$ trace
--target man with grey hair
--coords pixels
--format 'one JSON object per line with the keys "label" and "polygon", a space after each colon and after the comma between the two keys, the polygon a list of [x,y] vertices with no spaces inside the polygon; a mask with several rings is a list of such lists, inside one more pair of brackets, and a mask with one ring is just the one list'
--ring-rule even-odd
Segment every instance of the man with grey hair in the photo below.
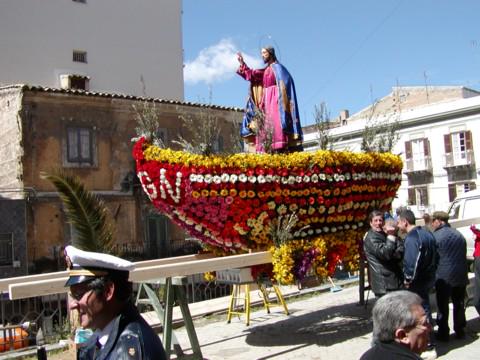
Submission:
{"label": "man with grey hair", "polygon": [[387,359],[391,360],[400,359],[413,359],[417,360],[421,359],[420,354],[427,349],[430,333],[432,329],[431,325],[425,312],[422,305],[422,298],[416,294],[412,292],[404,290],[400,290],[389,293],[378,299],[372,311],[373,323],[373,346],[361,356],[360,360],[372,360]]}

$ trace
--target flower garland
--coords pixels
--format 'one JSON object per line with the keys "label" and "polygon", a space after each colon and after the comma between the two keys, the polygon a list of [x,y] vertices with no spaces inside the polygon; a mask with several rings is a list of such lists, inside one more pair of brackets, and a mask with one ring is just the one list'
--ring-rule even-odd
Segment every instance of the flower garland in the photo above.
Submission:
{"label": "flower garland", "polygon": [[[401,181],[402,163],[400,157],[390,154],[322,151],[272,155],[266,154],[238,154],[222,156],[205,156],[156,147],[148,143],[142,138],[134,145],[133,153],[137,166],[137,174],[143,189],[157,209],[164,213],[189,233],[224,254],[272,249],[274,275],[279,282],[290,283],[302,277],[312,268],[318,276],[324,277],[332,273],[340,260],[350,269],[355,269],[358,258],[358,245],[364,230],[368,213],[373,209],[388,210]],[[271,233],[276,219],[290,214],[297,214],[298,220],[292,232],[293,239],[273,249]]]}

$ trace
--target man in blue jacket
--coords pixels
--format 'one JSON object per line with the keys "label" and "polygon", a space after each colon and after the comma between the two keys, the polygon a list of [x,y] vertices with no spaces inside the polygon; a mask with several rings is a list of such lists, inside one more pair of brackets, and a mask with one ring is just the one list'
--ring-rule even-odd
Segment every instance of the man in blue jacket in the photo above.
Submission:
{"label": "man in blue jacket", "polygon": [[[421,227],[415,225],[415,215],[411,210],[405,209],[399,213],[398,227],[400,231],[407,234],[404,243],[404,257],[403,261],[404,283],[405,288],[418,294],[422,299],[422,304],[429,320],[432,324],[432,318],[429,298],[429,294],[434,287],[438,258],[437,246],[433,234]],[[434,349],[432,344],[428,350]]]}
{"label": "man in blue jacket", "polygon": [[437,304],[438,308],[437,317],[438,332],[436,338],[441,341],[448,341],[450,329],[448,325],[449,311],[449,301],[452,300],[453,308],[453,318],[454,330],[457,338],[464,338],[465,334],[464,329],[466,325],[464,300],[468,281],[466,253],[466,241],[462,234],[455,229],[451,228],[448,222],[450,216],[445,212],[441,211],[433,212],[432,223],[433,233],[436,241],[439,255],[439,263],[436,274],[436,280],[435,284]]}

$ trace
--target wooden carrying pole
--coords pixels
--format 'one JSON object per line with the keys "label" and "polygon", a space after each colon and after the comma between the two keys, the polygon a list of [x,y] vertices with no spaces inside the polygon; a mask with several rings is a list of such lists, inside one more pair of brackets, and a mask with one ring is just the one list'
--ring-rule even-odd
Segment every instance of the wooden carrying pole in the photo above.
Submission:
{"label": "wooden carrying pole", "polygon": [[[0,279],[0,293],[7,292],[9,291],[9,286],[15,284],[30,282],[35,282],[45,280],[51,280],[60,279],[65,282],[68,276],[68,271],[62,271],[60,272],[56,272],[31,275],[9,278],[4,279]],[[211,254],[197,254],[195,255],[188,255],[176,257],[159,259],[142,261],[135,263],[135,268],[151,267],[152,266],[168,264],[184,261],[191,261],[215,257]]]}
{"label": "wooden carrying pole", "polygon": [[[272,259],[269,251],[229,256],[223,257],[214,257],[210,254],[193,255],[139,262],[135,263],[135,269],[130,274],[130,280],[133,282],[147,282],[167,277],[180,276],[240,267],[245,267],[259,264],[270,263]],[[10,300],[32,297],[48,295],[67,292],[69,290],[64,285],[68,277],[67,272],[63,271],[54,273],[42,274],[42,277],[36,277],[37,275],[0,280],[0,289],[8,288]]]}

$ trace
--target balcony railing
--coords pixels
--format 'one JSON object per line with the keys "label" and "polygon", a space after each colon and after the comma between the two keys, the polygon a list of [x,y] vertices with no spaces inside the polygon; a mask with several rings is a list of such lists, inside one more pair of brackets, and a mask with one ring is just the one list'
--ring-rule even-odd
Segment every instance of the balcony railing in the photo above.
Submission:
{"label": "balcony railing", "polygon": [[425,157],[418,158],[414,158],[406,159],[405,162],[405,166],[404,171],[405,173],[424,172],[432,172],[432,164],[431,157],[429,156],[423,156]]}
{"label": "balcony railing", "polygon": [[467,150],[465,151],[448,153],[444,155],[444,168],[458,167],[463,166],[469,166],[474,164],[475,162],[474,154],[473,150]]}

